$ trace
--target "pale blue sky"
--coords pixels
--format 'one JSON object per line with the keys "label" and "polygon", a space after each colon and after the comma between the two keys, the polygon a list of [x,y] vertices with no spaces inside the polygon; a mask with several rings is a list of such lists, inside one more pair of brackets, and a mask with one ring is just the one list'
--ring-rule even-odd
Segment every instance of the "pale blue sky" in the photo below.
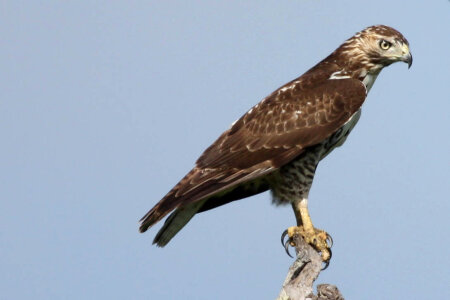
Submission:
{"label": "pale blue sky", "polygon": [[3,1],[0,7],[0,223],[0,299],[275,299],[292,260],[284,253],[279,241],[282,231],[296,221],[290,207],[275,208],[267,193],[196,216],[164,250],[150,245],[160,224],[145,234],[138,234],[138,221],[193,165],[197,157],[233,121],[276,88],[306,71],[357,31],[372,24],[386,24],[400,30],[410,42],[414,62],[410,71],[405,64],[396,64],[381,72],[364,106],[362,118],[345,144],[320,164],[310,197],[310,210],[316,226],[327,230],[335,240],[330,268],[322,273],[317,282],[337,284],[347,299],[449,299],[449,254],[450,102],[450,2],[445,0],[423,1],[359,1],[281,1],[111,1]]}

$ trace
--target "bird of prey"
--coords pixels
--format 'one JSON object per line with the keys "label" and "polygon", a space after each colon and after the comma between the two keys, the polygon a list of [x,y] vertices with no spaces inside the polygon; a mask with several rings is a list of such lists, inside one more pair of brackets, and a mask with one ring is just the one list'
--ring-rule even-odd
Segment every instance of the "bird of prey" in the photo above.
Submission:
{"label": "bird of prey", "polygon": [[194,168],[159,201],[140,221],[140,231],[144,232],[171,212],[153,242],[162,248],[183,228],[196,213],[203,212],[231,202],[270,190],[275,204],[291,204],[297,220],[297,226],[290,227],[282,234],[282,240],[288,235],[285,249],[292,243],[294,234],[299,234],[320,253],[323,260],[327,265],[331,257],[331,238],[325,231],[315,228],[311,221],[308,210],[308,196],[318,163],[330,153],[333,149],[342,145],[360,117],[362,105],[381,70],[395,62],[402,61],[411,66],[412,60],[408,40],[398,31],[385,25],[378,25],[368,27],[352,36],[328,56],[301,76],[276,90],[248,111],[215,141],[198,159]]}

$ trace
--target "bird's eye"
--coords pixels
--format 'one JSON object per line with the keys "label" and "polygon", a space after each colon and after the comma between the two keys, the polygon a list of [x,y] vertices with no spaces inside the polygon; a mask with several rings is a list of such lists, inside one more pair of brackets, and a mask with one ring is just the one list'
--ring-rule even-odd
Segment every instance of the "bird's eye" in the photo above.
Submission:
{"label": "bird's eye", "polygon": [[386,50],[390,48],[392,44],[389,42],[385,40],[381,40],[379,46],[380,44],[380,48],[384,50]]}

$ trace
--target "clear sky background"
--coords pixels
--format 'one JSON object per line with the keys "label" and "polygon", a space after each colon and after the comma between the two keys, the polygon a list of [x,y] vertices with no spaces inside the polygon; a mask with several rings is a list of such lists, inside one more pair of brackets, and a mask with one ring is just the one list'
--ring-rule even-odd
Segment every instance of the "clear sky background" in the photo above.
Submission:
{"label": "clear sky background", "polygon": [[347,299],[450,299],[450,270],[449,196],[450,176],[450,2],[445,0],[423,1],[357,1],[291,1],[35,1],[1,1],[0,10],[0,299],[275,299],[291,262],[279,242],[282,231],[296,222],[291,207],[275,208],[267,192],[196,216],[164,250],[150,245],[161,223],[145,234],[138,234],[138,221],[193,165],[200,153],[239,116],[275,89],[312,67],[357,31],[374,24],[386,24],[400,30],[410,42],[414,62],[411,69],[400,63],[383,70],[363,107],[363,116],[344,146],[336,150],[320,164],[310,196],[310,210],[316,226],[327,230],[335,240],[330,268],[322,272],[316,283],[335,283]]}

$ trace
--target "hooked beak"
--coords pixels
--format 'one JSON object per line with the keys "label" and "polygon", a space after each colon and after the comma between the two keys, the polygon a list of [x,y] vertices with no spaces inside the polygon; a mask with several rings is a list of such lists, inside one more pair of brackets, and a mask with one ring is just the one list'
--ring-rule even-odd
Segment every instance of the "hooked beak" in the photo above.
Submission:
{"label": "hooked beak", "polygon": [[410,53],[409,53],[407,58],[408,68],[409,69],[411,67],[413,60],[412,54]]}
{"label": "hooked beak", "polygon": [[413,61],[413,59],[412,55],[407,44],[404,44],[402,48],[402,55],[400,59],[402,61],[408,64],[408,70],[411,66]]}

